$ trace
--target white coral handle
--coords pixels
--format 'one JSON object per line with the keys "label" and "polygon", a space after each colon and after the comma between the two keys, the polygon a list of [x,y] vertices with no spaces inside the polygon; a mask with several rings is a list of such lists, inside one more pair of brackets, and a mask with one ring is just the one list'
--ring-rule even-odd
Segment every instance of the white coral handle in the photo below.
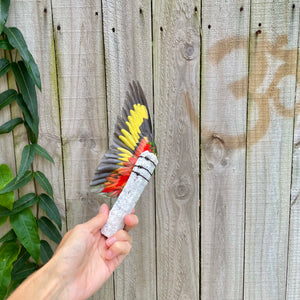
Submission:
{"label": "white coral handle", "polygon": [[144,189],[149,181],[154,170],[158,162],[156,155],[148,151],[144,151],[138,158],[130,176],[123,190],[120,194],[118,198],[110,212],[108,219],[106,223],[101,230],[101,232],[104,236],[109,237],[118,231],[124,228],[124,219],[126,215],[131,213],[136,204],[140,197]]}

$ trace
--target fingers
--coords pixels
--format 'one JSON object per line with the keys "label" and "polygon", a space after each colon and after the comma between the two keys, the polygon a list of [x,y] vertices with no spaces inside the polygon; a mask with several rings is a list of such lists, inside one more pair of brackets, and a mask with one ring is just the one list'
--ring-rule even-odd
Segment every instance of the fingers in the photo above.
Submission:
{"label": "fingers", "polygon": [[106,245],[108,248],[112,246],[116,241],[127,241],[131,243],[132,243],[132,238],[129,234],[129,233],[123,230],[120,230],[112,236],[106,240]]}
{"label": "fingers", "polygon": [[107,205],[106,204],[102,204],[99,210],[99,213],[93,218],[87,222],[86,221],[86,225],[91,231],[96,232],[100,230],[104,225],[106,222],[108,218],[109,213],[109,209]]}
{"label": "fingers", "polygon": [[137,216],[133,214],[129,214],[131,215],[127,215],[124,220],[125,224],[124,230],[129,231],[138,224],[139,221]]}
{"label": "fingers", "polygon": [[122,230],[120,230],[114,235],[106,240],[106,245],[108,248],[105,256],[107,260],[110,260],[116,257],[121,255],[125,255],[126,256],[130,251],[131,250],[132,238],[126,231]]}
{"label": "fingers", "polygon": [[125,256],[128,255],[131,249],[131,245],[130,243],[126,241],[121,241],[123,242],[117,242],[115,243],[107,250],[105,259],[110,260],[116,257],[123,255]]}

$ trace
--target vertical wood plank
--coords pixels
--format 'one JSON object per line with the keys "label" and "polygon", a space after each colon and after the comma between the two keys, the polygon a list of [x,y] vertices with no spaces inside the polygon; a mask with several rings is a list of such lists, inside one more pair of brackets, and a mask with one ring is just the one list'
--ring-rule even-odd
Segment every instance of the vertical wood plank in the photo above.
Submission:
{"label": "vertical wood plank", "polygon": [[[111,142],[117,116],[121,112],[121,108],[126,96],[126,92],[129,88],[129,82],[135,79],[139,81],[145,93],[150,110],[152,112],[153,101],[152,98],[152,67],[151,36],[151,5],[150,1],[143,0],[133,1],[111,1],[103,0],[103,16],[105,51],[105,58],[107,91],[109,136]],[[121,266],[115,272],[114,280],[115,294],[115,299],[155,299],[156,295],[156,272],[155,249],[155,211],[154,188],[153,179],[147,187],[136,207],[136,213],[139,217],[140,221],[138,227],[134,229],[132,233],[133,239],[132,251]]]}
{"label": "vertical wood plank", "polygon": [[247,119],[248,60],[247,62],[250,6],[249,0],[227,2],[221,1],[203,2],[202,11],[203,44],[201,84],[201,190],[201,299],[242,299],[243,295],[244,216],[245,190],[245,138]]}
{"label": "vertical wood plank", "polygon": [[[32,25],[35,19],[36,18],[29,18],[24,17],[23,12],[23,5],[22,1],[14,0],[16,1],[11,1],[10,5],[9,14],[6,26],[11,27],[15,26],[20,29],[28,46],[29,50],[35,58],[35,54],[33,50],[35,45],[34,35],[29,34],[29,29]],[[16,170],[19,170],[23,148],[28,144],[28,138],[25,127],[21,125],[15,128],[13,132],[16,166]],[[19,196],[23,195],[30,192],[35,192],[35,187],[32,181],[24,187],[19,190]],[[22,113],[15,101],[11,106],[11,117],[14,118],[22,117]],[[10,89],[14,89],[18,91],[14,76],[11,70],[8,73],[8,85]],[[26,16],[26,8],[24,11]],[[8,59],[14,59],[13,57]]]}
{"label": "vertical wood plank", "polygon": [[199,123],[200,49],[200,1],[189,1],[183,0],[167,1],[153,1],[153,48],[154,70],[154,95],[156,140],[158,148],[159,163],[156,172],[156,182],[157,254],[157,299],[199,299]]}
{"label": "vertical wood plank", "polygon": [[285,299],[289,219],[290,190],[292,154],[295,78],[296,70],[297,42],[299,23],[299,17],[293,14],[292,1],[268,1],[264,2],[253,0],[251,4],[251,18],[249,88],[248,124],[247,141],[246,223],[245,242],[245,276],[244,299]]}
{"label": "vertical wood plank", "polygon": [[[105,93],[104,54],[103,48],[101,6],[100,1],[74,1],[52,0],[55,51],[57,66],[57,75],[60,106],[62,139],[63,143],[63,153],[65,189],[67,208],[67,224],[69,228],[86,221],[98,213],[100,203],[96,195],[90,192],[89,183],[96,167],[99,159],[107,148],[107,127]],[[98,293],[93,296],[94,299],[114,299],[112,281],[108,281]]]}
{"label": "vertical wood plank", "polygon": [[[287,286],[286,299],[295,300],[300,298],[300,275],[299,271],[300,267],[300,205],[299,201],[300,187],[300,118],[300,57],[300,42],[299,44],[300,34],[298,37],[298,58],[296,79],[297,79],[296,85],[297,83],[295,102],[296,104],[295,109],[296,117],[295,115],[294,144],[293,151],[292,184],[291,191],[290,214],[289,242],[288,253],[288,261]],[[299,18],[300,8],[299,3],[292,11],[292,16]]]}
{"label": "vertical wood plank", "polygon": [[[54,51],[52,23],[51,4],[49,0],[39,1],[21,1],[12,1],[10,9],[10,18],[11,26],[17,26],[22,32],[26,42],[37,64],[41,74],[42,92],[37,89],[40,125],[39,123],[39,139],[38,143],[46,149],[55,161],[54,165],[48,161],[38,156],[35,157],[33,168],[34,171],[38,170],[43,172],[47,177],[52,185],[54,193],[54,199],[59,209],[63,225],[63,231],[65,231],[65,204],[61,144],[59,110],[57,93],[56,66]],[[21,134],[16,133],[16,141],[22,139],[22,148],[28,141],[24,128],[19,128]],[[37,183],[35,188],[31,183],[30,188],[26,187],[27,192],[34,192],[36,188],[38,194],[44,192]],[[21,151],[18,156],[18,161],[20,161]],[[14,111],[19,112],[19,109],[15,107]],[[50,244],[55,247],[55,243]],[[44,213],[40,211],[40,215]]]}

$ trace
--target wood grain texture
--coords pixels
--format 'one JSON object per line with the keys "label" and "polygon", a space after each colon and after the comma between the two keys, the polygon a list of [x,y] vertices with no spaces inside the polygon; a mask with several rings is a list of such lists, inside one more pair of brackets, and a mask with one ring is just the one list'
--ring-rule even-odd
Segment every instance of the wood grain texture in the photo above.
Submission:
{"label": "wood grain texture", "polygon": [[[286,299],[295,300],[300,298],[300,271],[299,273],[300,265],[300,201],[299,203],[300,188],[300,119],[298,106],[300,102],[300,46],[299,42],[300,38],[300,34],[299,32],[298,41],[298,58],[296,80],[297,78],[296,87],[296,92],[295,103],[297,103],[296,110],[294,133],[293,161],[292,174],[291,200],[290,205],[290,219],[289,238],[287,278],[287,284]],[[300,7],[299,5],[295,11],[295,16],[299,18]]]}
{"label": "wood grain texture", "polygon": [[[34,35],[29,35],[30,27],[34,18],[28,18],[22,17],[22,13],[24,4],[22,1],[11,1],[9,12],[9,14],[6,25],[8,27],[16,27],[20,29],[23,35],[28,46],[29,51],[34,55],[33,51],[34,45]],[[19,170],[22,153],[23,149],[28,143],[28,138],[26,130],[24,126],[20,125],[15,128],[13,132],[16,166],[16,170]],[[28,184],[22,188],[18,192],[20,197],[27,193],[35,192],[36,190],[33,181]],[[22,117],[22,113],[19,107],[15,101],[11,106],[11,117],[14,118]],[[18,91],[15,79],[13,74],[11,70],[8,73],[8,86],[10,89],[14,89]],[[13,60],[14,58],[9,57],[8,60]],[[37,209],[33,208],[33,213]]]}
{"label": "wood grain texture", "polygon": [[[107,126],[105,92],[104,56],[102,34],[101,2],[93,1],[72,1],[52,0],[52,7],[54,34],[55,55],[57,67],[57,76],[60,107],[61,127],[63,146],[64,179],[67,208],[67,224],[70,229],[77,224],[86,221],[97,214],[100,205],[97,195],[90,192],[89,183],[100,158],[104,153],[107,147]],[[111,279],[98,293],[94,295],[94,299],[113,299],[113,288]]]}
{"label": "wood grain texture", "polygon": [[[281,1],[271,2],[251,1],[251,29],[249,62],[250,66],[249,91],[247,146],[247,160],[246,211],[245,256],[244,299],[285,299],[289,221],[290,194],[294,109],[289,115],[287,109],[293,107],[295,96],[296,53],[299,23],[297,17],[293,17],[292,1]],[[251,145],[255,138],[257,143]]]}
{"label": "wood grain texture", "polygon": [[[138,80],[143,88],[151,113],[153,112],[152,81],[151,23],[151,5],[150,1],[143,0],[115,1],[106,1],[103,2],[103,13],[106,77],[109,138],[111,142],[117,116],[121,112],[121,108],[126,96],[126,92],[129,88],[129,83],[133,80]],[[133,239],[132,251],[114,275],[115,289],[115,299],[140,299],[151,300],[156,298],[156,271],[155,248],[155,215],[154,180],[153,178],[150,183],[146,188],[141,197],[136,207],[136,212],[140,221],[138,227],[134,229],[132,233]]]}
{"label": "wood grain texture", "polygon": [[[34,168],[42,170],[53,184],[55,197],[65,224],[64,230],[89,219],[96,214],[101,203],[111,201],[90,193],[89,182],[112,137],[115,122],[124,101],[129,81],[138,80],[143,88],[151,111],[155,117],[154,124],[159,163],[155,176],[144,192],[136,208],[141,223],[132,232],[134,241],[131,253],[121,266],[92,299],[122,300],[201,299],[300,299],[300,229],[299,187],[300,183],[300,94],[299,1],[271,0],[204,1],[196,0],[130,0],[126,1],[42,0],[12,0],[8,25],[20,28],[40,69],[43,92],[38,94],[40,121],[40,144],[46,148],[54,158],[55,166],[41,159],[35,159]],[[24,128],[19,125],[12,134],[0,136],[0,163],[8,163],[15,173],[20,163],[22,148],[29,143]],[[0,111],[0,124],[21,114],[16,104]],[[199,289],[199,199],[201,189],[201,295]],[[201,187],[199,183],[199,135],[200,97],[201,104]],[[0,93],[8,87],[5,77],[0,79]],[[35,191],[32,184],[21,190],[20,194]],[[0,226],[0,237],[7,231],[8,225]]]}
{"label": "wood grain texture", "polygon": [[[54,199],[59,209],[63,225],[63,232],[65,232],[65,208],[64,185],[60,132],[60,119],[57,93],[56,70],[54,51],[51,9],[50,1],[12,1],[10,9],[10,21],[13,26],[17,26],[21,30],[31,52],[40,70],[42,87],[42,93],[37,89],[38,104],[40,117],[39,132],[39,139],[38,143],[46,149],[55,161],[55,165],[36,155],[33,167],[34,171],[38,170],[43,172],[49,180],[52,185],[54,193]],[[26,187],[27,192],[33,192],[35,191],[39,194],[45,192],[37,183],[35,187],[31,183],[30,188]],[[29,142],[25,138],[24,129],[20,127],[24,140],[24,144]],[[50,241],[46,238],[55,250],[56,244]],[[41,209],[37,214],[39,216],[44,215],[44,213]],[[41,238],[46,237],[42,233]]]}
{"label": "wood grain texture", "polygon": [[156,170],[156,200],[157,272],[157,299],[199,299],[199,116],[200,52],[200,1],[153,1],[153,40],[155,125],[159,164]]}
{"label": "wood grain texture", "polygon": [[250,4],[248,0],[228,2],[221,1],[204,2],[202,8],[203,45],[201,83],[201,177],[201,299],[242,299],[243,293],[244,218],[245,188],[245,138],[247,118],[248,61],[247,63]]}

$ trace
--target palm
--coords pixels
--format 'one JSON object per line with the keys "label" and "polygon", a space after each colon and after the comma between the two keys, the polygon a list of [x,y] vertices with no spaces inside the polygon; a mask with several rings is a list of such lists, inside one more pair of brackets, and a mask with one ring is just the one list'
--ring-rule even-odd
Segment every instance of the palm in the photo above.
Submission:
{"label": "palm", "polygon": [[70,282],[66,287],[66,299],[85,299],[89,297],[110,277],[112,273],[125,257],[125,255],[119,255],[110,260],[105,259],[107,248],[106,243],[106,238],[100,233],[100,229],[95,231],[84,225],[80,225],[75,227],[72,231],[68,232],[65,236],[55,254],[62,260],[60,264],[66,267],[66,273],[71,277]]}

